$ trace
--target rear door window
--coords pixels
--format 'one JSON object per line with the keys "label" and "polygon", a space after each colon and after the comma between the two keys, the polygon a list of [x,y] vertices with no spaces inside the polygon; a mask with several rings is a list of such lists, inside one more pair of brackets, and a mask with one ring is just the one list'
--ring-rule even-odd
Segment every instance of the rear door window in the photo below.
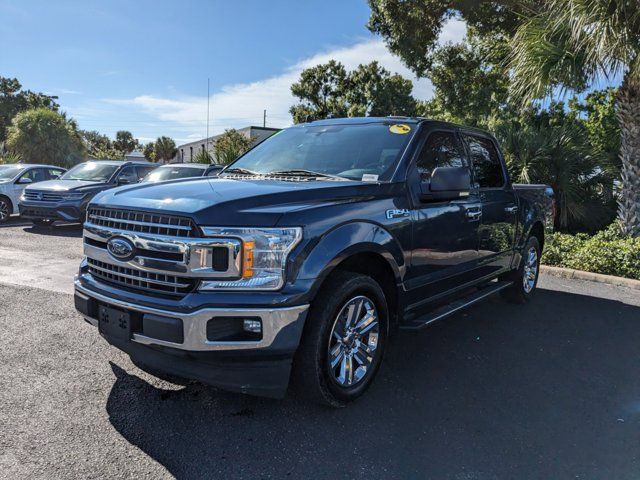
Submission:
{"label": "rear door window", "polygon": [[65,171],[60,169],[56,169],[48,168],[50,169],[46,169],[46,175],[48,180],[58,179],[64,172]]}
{"label": "rear door window", "polygon": [[137,165],[136,168],[138,179],[139,180],[140,180],[145,177],[147,177],[145,176],[156,168],[156,166],[149,166]]}
{"label": "rear door window", "polygon": [[465,134],[464,137],[469,149],[474,175],[474,181],[477,188],[497,188],[502,187],[505,183],[504,175],[499,155],[495,145],[490,139],[473,135]]}

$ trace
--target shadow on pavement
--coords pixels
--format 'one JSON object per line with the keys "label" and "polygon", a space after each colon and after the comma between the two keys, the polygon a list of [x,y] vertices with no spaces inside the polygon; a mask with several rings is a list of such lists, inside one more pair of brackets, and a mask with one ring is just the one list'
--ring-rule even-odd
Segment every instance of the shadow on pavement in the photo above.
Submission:
{"label": "shadow on pavement", "polygon": [[50,236],[67,237],[81,238],[83,233],[83,228],[81,224],[77,224],[55,223],[57,224],[46,226],[35,226],[32,224],[28,224],[24,229],[25,232],[40,235]]}
{"label": "shadow on pavement", "polygon": [[290,395],[283,402],[232,394],[194,383],[175,390],[160,389],[112,364],[116,379],[106,405],[112,426],[127,440],[168,469],[175,477],[316,478],[452,478],[456,479],[565,478],[639,478],[640,423],[640,308],[611,300],[541,289],[530,304],[523,306],[506,305],[498,297],[416,334],[397,333],[376,382],[363,399],[344,409],[332,410],[308,404]]}

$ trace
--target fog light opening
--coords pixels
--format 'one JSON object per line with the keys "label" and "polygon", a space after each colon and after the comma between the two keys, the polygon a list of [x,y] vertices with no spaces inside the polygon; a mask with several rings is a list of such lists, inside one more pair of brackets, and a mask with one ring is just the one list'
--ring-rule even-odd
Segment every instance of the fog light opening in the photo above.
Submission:
{"label": "fog light opening", "polygon": [[260,320],[252,319],[244,319],[243,323],[243,327],[244,331],[252,333],[261,334],[262,330],[262,325]]}

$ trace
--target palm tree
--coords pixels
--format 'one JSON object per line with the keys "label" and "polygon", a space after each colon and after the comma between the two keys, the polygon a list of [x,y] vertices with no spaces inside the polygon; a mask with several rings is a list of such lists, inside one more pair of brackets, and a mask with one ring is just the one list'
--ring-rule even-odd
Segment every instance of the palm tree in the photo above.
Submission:
{"label": "palm tree", "polygon": [[589,151],[585,130],[578,123],[567,120],[556,124],[542,121],[509,122],[497,128],[496,133],[502,144],[511,176],[516,182],[533,183],[549,183],[554,190],[557,210],[554,226],[558,231],[595,230],[603,227],[611,222],[613,212],[611,207],[601,193],[612,179],[599,167],[602,163],[600,156]]}
{"label": "palm tree", "polygon": [[510,65],[513,75],[512,90],[526,101],[545,97],[560,88],[582,91],[595,80],[622,75],[622,81],[617,100],[617,111],[621,132],[621,147],[620,152],[622,188],[618,201],[618,215],[624,232],[634,236],[640,236],[640,2],[636,0],[547,0],[542,8],[520,26],[513,39],[513,50]]}
{"label": "palm tree", "polygon": [[163,136],[157,139],[155,143],[155,161],[167,161],[172,159],[176,154],[176,145],[173,139]]}

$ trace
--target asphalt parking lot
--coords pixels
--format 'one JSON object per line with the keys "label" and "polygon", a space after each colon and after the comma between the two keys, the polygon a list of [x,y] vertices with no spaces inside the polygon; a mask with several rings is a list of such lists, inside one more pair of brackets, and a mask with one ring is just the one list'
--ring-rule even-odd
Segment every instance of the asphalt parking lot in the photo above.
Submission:
{"label": "asphalt parking lot", "polygon": [[527,306],[506,305],[497,297],[419,333],[399,333],[393,340],[378,379],[365,397],[345,410],[331,410],[310,405],[291,395],[280,401],[231,394],[197,384],[176,385],[153,378],[133,366],[126,355],[107,345],[73,310],[71,277],[81,256],[81,229],[70,225],[40,232],[16,220],[0,228],[0,364],[2,368],[0,395],[0,478],[162,478],[416,478],[470,480],[509,479],[639,479],[640,475],[640,296],[637,291],[587,282],[542,277],[537,297]]}

